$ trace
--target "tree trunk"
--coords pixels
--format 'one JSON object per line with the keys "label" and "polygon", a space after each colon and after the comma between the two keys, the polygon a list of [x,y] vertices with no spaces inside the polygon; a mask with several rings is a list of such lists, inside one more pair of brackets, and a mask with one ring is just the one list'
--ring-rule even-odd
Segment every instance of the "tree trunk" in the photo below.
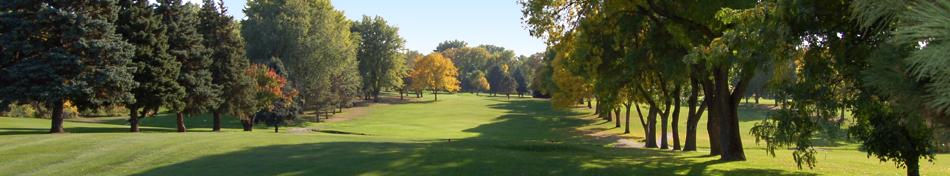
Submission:
{"label": "tree trunk", "polygon": [[639,119],[641,123],[642,128],[643,128],[645,133],[648,132],[648,125],[644,119],[644,117],[641,111],[640,105],[635,102],[634,101],[633,106],[636,108]]}
{"label": "tree trunk", "polygon": [[624,134],[629,134],[630,132],[630,114],[632,102],[628,101],[625,105],[626,110],[625,119],[625,129]]}
{"label": "tree trunk", "polygon": [[620,108],[616,108],[614,109],[615,119],[615,128],[620,128],[621,126],[621,119],[620,121],[621,115],[620,116],[621,110]]}
{"label": "tree trunk", "polygon": [[684,141],[683,151],[696,151],[696,133],[698,122],[702,111],[697,111],[698,96],[700,88],[695,76],[691,76],[690,81],[690,94],[687,101],[688,108],[687,111],[687,116],[686,137]]}
{"label": "tree trunk", "polygon": [[280,125],[276,124],[274,126],[274,131],[275,133],[279,133],[279,126]]}
{"label": "tree trunk", "polygon": [[184,123],[184,117],[183,112],[179,112],[178,111],[176,120],[177,124],[177,132],[186,132],[187,130]]}
{"label": "tree trunk", "polygon": [[920,176],[919,169],[919,155],[915,154],[916,155],[909,155],[905,157],[905,161],[907,176]]}
{"label": "tree trunk", "polygon": [[[598,101],[598,103],[596,103],[596,108],[594,108],[595,112],[593,113],[596,115],[598,115],[598,117],[603,118],[603,115],[600,113],[601,109],[601,105]],[[590,110],[591,107],[591,101],[593,100],[588,100],[588,106]]]}
{"label": "tree trunk", "polygon": [[[691,95],[689,104],[690,102],[689,116],[687,120],[687,133],[683,151],[696,151],[696,134],[698,127],[698,123],[703,114],[708,104],[709,98],[705,98],[703,102],[698,102],[698,91],[693,91],[694,95]],[[698,103],[699,108],[696,107]]]}
{"label": "tree trunk", "polygon": [[506,96],[509,101],[510,99],[510,93],[506,93]]}
{"label": "tree trunk", "polygon": [[49,133],[64,133],[65,131],[63,127],[64,117],[64,101],[60,99],[61,100],[54,100],[52,104],[49,105],[51,110],[51,127]]}
{"label": "tree trunk", "polygon": [[217,111],[216,110],[213,114],[213,127],[212,131],[216,132],[220,132],[221,128],[221,112]]}
{"label": "tree trunk", "polygon": [[720,138],[719,140],[721,148],[720,160],[725,161],[740,161],[745,160],[744,149],[743,151],[739,130],[737,109],[740,96],[742,93],[742,80],[736,88],[736,91],[730,93],[729,86],[730,88],[728,70],[721,68],[715,68],[714,73],[715,85],[716,89],[715,104],[714,108],[718,108],[719,118],[719,128]]}
{"label": "tree trunk", "polygon": [[404,90],[400,90],[400,100],[404,100]]}
{"label": "tree trunk", "polygon": [[606,114],[605,119],[607,122],[611,122],[613,119],[611,110],[607,109],[603,110],[606,112],[603,114]]}
{"label": "tree trunk", "polygon": [[247,119],[242,119],[241,121],[243,128],[244,131],[252,131],[253,129],[253,120],[254,122],[253,115],[251,118]]}
{"label": "tree trunk", "polygon": [[587,100],[587,105],[588,109],[592,109],[592,104],[590,99]]}
{"label": "tree trunk", "polygon": [[[666,100],[665,110],[660,115],[662,116],[661,123],[661,128],[662,132],[660,135],[661,139],[660,143],[660,148],[663,149],[669,149],[668,130],[670,111],[672,105],[669,100]],[[666,98],[669,99],[669,97]]]}
{"label": "tree trunk", "polygon": [[434,90],[433,93],[434,97],[434,101],[438,101],[438,95],[437,97],[438,93],[438,90]]}
{"label": "tree trunk", "polygon": [[703,103],[706,103],[708,108],[707,119],[707,132],[710,144],[710,155],[720,155],[721,153],[719,135],[720,137],[719,112],[720,108],[715,105],[717,104],[715,101],[718,95],[715,90],[711,79],[706,78],[702,78],[700,82],[702,84],[705,97],[706,101]]}
{"label": "tree trunk", "polygon": [[380,91],[379,89],[375,89],[373,93],[374,102],[379,102],[379,97]]}
{"label": "tree trunk", "polygon": [[128,108],[130,112],[129,114],[130,118],[129,120],[130,126],[130,132],[140,132],[139,128],[139,124],[138,107],[133,105],[129,105]]}
{"label": "tree trunk", "polygon": [[679,127],[678,129],[679,121],[679,116],[680,112],[681,100],[679,96],[681,95],[682,88],[680,83],[677,83],[675,87],[674,94],[676,96],[673,96],[674,100],[671,125],[672,135],[673,150],[679,150],[681,149],[679,137]]}
{"label": "tree trunk", "polygon": [[646,135],[646,142],[645,147],[648,148],[657,148],[656,133],[656,122],[657,114],[658,116],[660,110],[658,108],[654,107],[651,106],[649,112],[647,120]]}

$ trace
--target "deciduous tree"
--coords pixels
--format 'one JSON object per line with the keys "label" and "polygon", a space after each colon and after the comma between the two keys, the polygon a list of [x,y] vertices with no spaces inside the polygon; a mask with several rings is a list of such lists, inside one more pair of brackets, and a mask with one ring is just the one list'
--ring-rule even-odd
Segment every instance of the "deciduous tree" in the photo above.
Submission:
{"label": "deciduous tree", "polygon": [[413,81],[413,87],[420,89],[427,89],[433,92],[436,101],[438,100],[437,95],[439,91],[454,92],[460,89],[460,83],[457,79],[458,70],[450,60],[444,57],[439,52],[434,52],[413,63],[414,69],[412,73]]}
{"label": "deciduous tree", "polygon": [[383,88],[387,88],[396,87],[402,85],[401,69],[404,62],[398,50],[402,48],[404,41],[398,34],[398,28],[387,24],[386,20],[378,16],[374,17],[364,16],[362,20],[355,23],[352,27],[352,31],[360,36],[359,48],[357,54],[357,59],[359,63],[359,68],[362,79],[362,86],[364,94],[366,98],[372,97],[374,101],[379,101],[379,94]]}

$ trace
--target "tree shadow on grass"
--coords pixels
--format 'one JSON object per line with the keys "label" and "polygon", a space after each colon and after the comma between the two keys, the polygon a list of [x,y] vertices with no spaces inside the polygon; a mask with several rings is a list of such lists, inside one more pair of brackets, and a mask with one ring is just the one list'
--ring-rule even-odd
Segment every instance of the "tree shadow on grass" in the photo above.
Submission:
{"label": "tree shadow on grass", "polygon": [[[128,133],[130,128],[111,127],[65,127],[65,131],[68,133]],[[0,128],[0,135],[14,135],[37,134],[49,134],[49,128]],[[142,128],[141,130],[144,132],[175,132],[177,129],[155,128]]]}
{"label": "tree shadow on grass", "polygon": [[[64,129],[67,133],[129,133],[129,123],[127,118],[105,118],[94,123],[90,122],[75,121],[67,119]],[[144,118],[140,120],[140,131],[148,133],[151,132],[176,132],[177,126],[175,114],[160,114],[156,116]],[[212,119],[210,115],[199,115],[195,116],[185,116],[185,122],[188,132],[211,132],[212,123]],[[42,134],[47,134],[50,128],[0,128],[0,135]],[[240,122],[235,118],[231,117],[222,117],[222,128],[229,129],[242,129]],[[256,129],[265,129],[267,125],[256,125]],[[97,126],[93,126],[88,124],[107,124],[116,126],[101,125]]]}
{"label": "tree shadow on grass", "polygon": [[581,134],[570,132],[569,128],[595,122],[571,117],[575,112],[551,110],[545,101],[529,100],[518,100],[495,104],[490,107],[510,111],[491,123],[481,125],[464,131],[478,133],[477,137],[452,140],[433,140],[426,142],[330,142],[263,146],[227,153],[202,157],[145,171],[137,175],[275,175],[282,174],[305,175],[358,175],[363,174],[386,175],[680,175],[684,174],[693,175],[715,174],[736,175],[802,175],[807,173],[789,172],[771,169],[757,169],[711,170],[706,167],[722,163],[714,160],[702,162],[679,156],[674,152],[646,149],[604,147],[604,142],[591,140]]}

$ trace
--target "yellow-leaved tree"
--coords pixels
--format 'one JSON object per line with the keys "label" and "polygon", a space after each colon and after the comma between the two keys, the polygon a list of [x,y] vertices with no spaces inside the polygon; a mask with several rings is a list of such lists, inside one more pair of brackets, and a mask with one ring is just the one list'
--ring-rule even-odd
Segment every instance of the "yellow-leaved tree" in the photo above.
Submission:
{"label": "yellow-leaved tree", "polygon": [[460,88],[460,83],[457,79],[458,71],[453,62],[446,58],[440,53],[434,52],[418,60],[414,64],[414,68],[411,73],[413,89],[422,90],[432,90],[436,101],[438,100],[437,95],[438,91],[457,92]]}
{"label": "yellow-leaved tree", "polygon": [[[487,79],[484,74],[478,74],[477,81],[477,89],[479,89],[475,92],[478,92],[490,90],[490,85]],[[476,94],[477,96],[477,93]]]}

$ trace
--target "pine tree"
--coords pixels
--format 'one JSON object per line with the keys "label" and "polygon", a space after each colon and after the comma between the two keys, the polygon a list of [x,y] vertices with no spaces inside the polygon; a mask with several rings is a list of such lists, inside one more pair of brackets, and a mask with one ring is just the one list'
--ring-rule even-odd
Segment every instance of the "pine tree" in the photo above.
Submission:
{"label": "pine tree", "polygon": [[202,35],[198,33],[197,28],[199,21],[197,11],[197,6],[191,3],[183,4],[181,0],[163,0],[159,2],[158,12],[163,15],[163,24],[168,27],[169,39],[169,53],[182,64],[179,75],[177,80],[179,84],[186,88],[186,95],[183,100],[184,106],[180,109],[171,109],[177,112],[177,127],[179,132],[185,132],[186,128],[184,122],[184,113],[195,114],[208,112],[217,106],[220,102],[220,86],[214,84],[210,67],[213,62],[210,56],[212,54],[203,44],[203,39]]}
{"label": "pine tree", "polygon": [[3,106],[15,102],[44,102],[52,112],[50,133],[63,133],[64,104],[68,102],[82,109],[94,108],[101,105],[134,102],[134,97],[128,92],[137,84],[133,81],[131,73],[133,69],[128,66],[133,53],[133,47],[124,41],[115,31],[114,23],[118,10],[115,1],[105,0],[75,1],[71,0],[13,0],[0,3],[0,69],[0,83],[0,93]]}
{"label": "pine tree", "polygon": [[185,89],[178,84],[177,80],[181,64],[167,52],[168,46],[168,39],[165,29],[162,25],[161,16],[155,13],[153,6],[149,4],[148,0],[121,0],[119,3],[120,7],[119,20],[117,20],[117,31],[131,44],[135,46],[135,52],[130,65],[137,69],[133,74],[135,81],[140,84],[132,90],[137,102],[125,105],[130,111],[130,132],[139,132],[139,119],[148,114],[156,114],[160,106],[164,106],[170,109],[179,109],[183,106],[181,101],[185,94]]}
{"label": "pine tree", "polygon": [[200,23],[198,27],[198,31],[203,37],[203,45],[207,47],[211,50],[211,56],[213,63],[210,68],[212,73],[213,83],[220,86],[221,90],[220,98],[222,101],[218,106],[213,109],[213,131],[220,131],[221,125],[221,115],[226,114],[243,119],[248,119],[250,114],[260,109],[253,109],[254,105],[252,99],[252,81],[245,73],[250,64],[248,59],[244,56],[245,49],[243,40],[240,36],[238,27],[231,16],[226,15],[227,10],[224,6],[222,1],[204,0],[202,8],[199,13]]}

